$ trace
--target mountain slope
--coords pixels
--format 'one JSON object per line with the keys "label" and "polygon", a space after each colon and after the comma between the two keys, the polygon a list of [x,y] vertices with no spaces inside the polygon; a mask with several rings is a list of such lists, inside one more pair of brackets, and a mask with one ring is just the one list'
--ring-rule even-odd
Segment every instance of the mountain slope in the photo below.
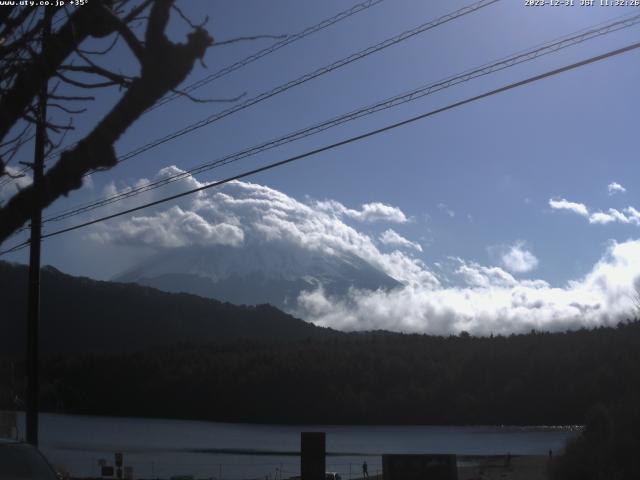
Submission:
{"label": "mountain slope", "polygon": [[179,248],[163,252],[119,275],[113,280],[123,282],[133,282],[171,292],[186,292],[239,304],[254,305],[268,303],[290,312],[295,311],[297,297],[304,290],[313,290],[321,285],[328,294],[343,295],[351,288],[374,290],[379,289],[393,289],[401,284],[356,255],[343,253],[332,253],[312,251],[291,245],[283,245],[273,242],[266,244],[257,243],[245,245],[242,249],[227,246],[191,247]]}
{"label": "mountain slope", "polygon": [[[243,340],[268,343],[298,340],[334,338],[345,334],[329,329],[321,328],[288,315],[269,305],[261,305],[252,307],[238,306],[188,294],[172,294],[137,285],[98,281],[64,274],[51,267],[43,267],[41,277],[41,347],[44,352],[122,352],[138,350],[152,346],[175,344],[180,342],[197,343],[225,343]],[[0,290],[2,294],[2,314],[0,318],[0,353],[20,353],[24,351],[26,326],[26,300],[28,268],[23,265],[0,262]]]}

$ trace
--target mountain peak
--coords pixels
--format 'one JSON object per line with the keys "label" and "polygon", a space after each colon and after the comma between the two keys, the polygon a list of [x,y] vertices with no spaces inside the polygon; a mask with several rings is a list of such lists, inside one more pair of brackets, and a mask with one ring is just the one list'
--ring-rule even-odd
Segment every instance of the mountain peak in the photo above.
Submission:
{"label": "mountain peak", "polygon": [[342,296],[351,288],[371,290],[395,288],[401,284],[357,255],[351,253],[314,250],[277,242],[246,243],[242,248],[221,245],[208,247],[196,246],[183,247],[161,252],[117,276],[114,280],[122,282],[133,282],[171,292],[186,292],[238,304],[254,304],[268,303],[288,311],[294,311],[297,304],[297,298],[302,291],[322,288],[329,293]]}

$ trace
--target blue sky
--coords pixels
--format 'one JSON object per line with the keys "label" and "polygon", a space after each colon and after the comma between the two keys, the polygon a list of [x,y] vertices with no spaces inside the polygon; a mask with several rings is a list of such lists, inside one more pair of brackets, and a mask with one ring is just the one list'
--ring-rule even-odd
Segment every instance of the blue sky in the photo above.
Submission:
{"label": "blue sky", "polygon": [[[615,241],[621,244],[638,238],[638,225],[628,212],[616,221],[594,220],[593,213],[640,206],[640,163],[636,161],[637,117],[640,52],[636,51],[529,85],[248,179],[302,202],[334,200],[353,210],[374,201],[400,209],[409,220],[398,224],[370,223],[356,227],[376,240],[388,229],[421,247],[422,251],[409,247],[411,254],[432,270],[454,258],[485,266],[499,266],[522,280],[541,279],[558,288],[589,274]],[[148,152],[108,172],[93,174],[91,185],[50,207],[45,215],[102,196],[107,188],[123,189],[142,178],[152,178],[165,165],[188,168],[396,94],[427,84],[624,14],[640,12],[639,7],[524,7],[524,0],[505,0],[419,35]],[[386,1],[285,48],[197,91],[198,96],[229,98],[245,93],[251,97],[422,23],[472,3],[458,0]],[[551,69],[639,41],[639,25],[434,94],[424,99],[336,128],[198,177],[199,182],[206,182],[346,138]],[[209,15],[208,31],[218,40],[247,35],[295,33],[352,5],[343,1],[306,2],[304,1],[183,2],[183,10],[196,21]],[[108,279],[141,255],[136,249],[97,243],[82,230],[44,242],[43,261],[70,273]],[[117,143],[120,154],[229,106],[221,104],[195,104],[181,98],[147,114]],[[196,66],[187,84],[270,44],[271,39],[210,48],[202,66]],[[76,135],[81,135],[120,92],[104,93],[80,123]],[[112,64],[126,72],[136,67],[123,47]],[[550,200],[583,204],[590,213],[581,215],[576,208],[552,208]],[[171,24],[172,37],[181,38],[186,28],[177,17]],[[510,253],[529,267],[509,268],[504,257]],[[7,259],[26,261],[26,250]],[[622,185],[626,191],[607,189],[612,182]]]}

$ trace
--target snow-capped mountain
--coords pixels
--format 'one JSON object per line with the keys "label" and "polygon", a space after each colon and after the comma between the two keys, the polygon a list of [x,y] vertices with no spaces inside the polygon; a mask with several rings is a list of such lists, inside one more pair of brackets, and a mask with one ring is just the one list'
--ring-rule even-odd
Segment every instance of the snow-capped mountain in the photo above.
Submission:
{"label": "snow-capped mountain", "polygon": [[121,282],[133,282],[166,291],[191,293],[237,304],[261,304],[268,303],[290,312],[295,311],[298,295],[303,291],[314,290],[320,286],[330,295],[344,295],[350,287],[370,290],[391,289],[400,285],[396,280],[356,255],[343,252],[324,252],[305,249],[289,244],[254,242],[239,248],[228,246],[192,246],[163,251],[149,259],[117,276],[113,280]]}

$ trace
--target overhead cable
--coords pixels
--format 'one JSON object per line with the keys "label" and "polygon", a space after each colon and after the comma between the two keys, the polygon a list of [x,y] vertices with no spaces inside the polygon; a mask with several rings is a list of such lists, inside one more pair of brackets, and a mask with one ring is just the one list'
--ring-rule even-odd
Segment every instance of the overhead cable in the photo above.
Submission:
{"label": "overhead cable", "polygon": [[[221,186],[227,183],[292,163],[299,160],[374,136],[471,103],[572,70],[632,51],[640,47],[640,41],[627,46],[540,74],[504,86],[448,105],[362,134],[291,157],[217,181],[151,202],[96,219],[85,222],[42,235],[43,239],[52,237],[76,230],[171,201],[202,191]],[[29,245],[28,240],[7,250],[0,252],[0,256],[22,249]]]}
{"label": "overhead cable", "polygon": [[323,122],[305,128],[206,163],[138,186],[101,199],[71,208],[46,218],[45,222],[59,221],[156,189],[177,181],[226,165],[271,149],[321,132],[345,123],[391,108],[410,102],[461,83],[517,65],[606,34],[640,23],[640,13],[636,15],[592,28],[548,43],[533,49],[517,53],[502,59],[395,96],[355,110]]}

